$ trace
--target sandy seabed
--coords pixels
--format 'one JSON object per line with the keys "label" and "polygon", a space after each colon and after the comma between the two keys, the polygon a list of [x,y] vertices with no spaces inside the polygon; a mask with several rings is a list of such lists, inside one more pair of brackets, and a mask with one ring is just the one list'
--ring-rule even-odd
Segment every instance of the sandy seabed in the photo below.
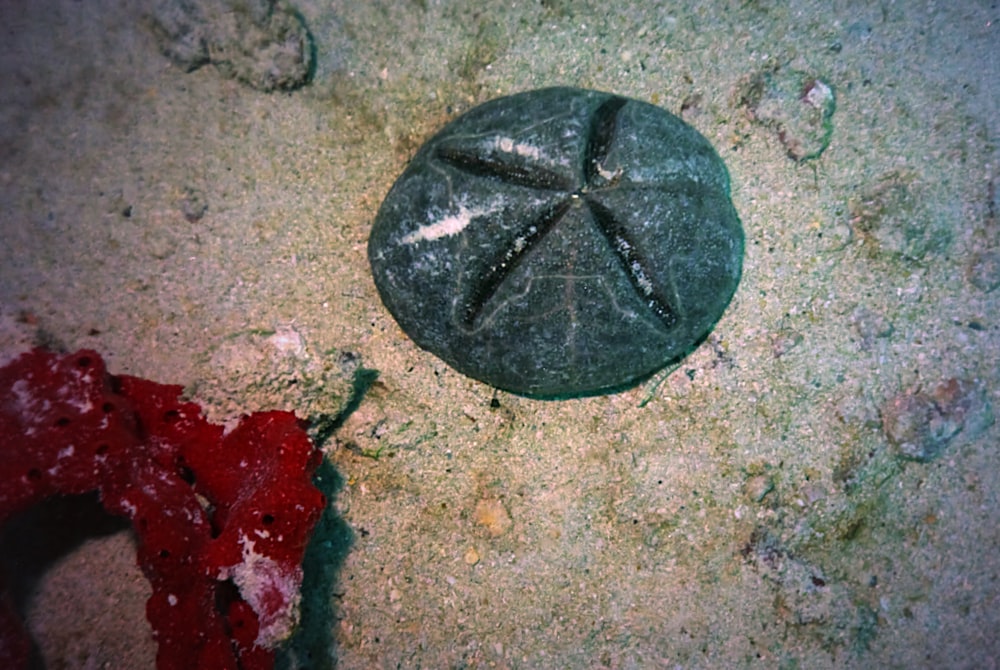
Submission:
{"label": "sandy seabed", "polygon": [[[313,79],[301,89],[264,91],[215,61],[192,70],[163,54],[144,3],[130,0],[0,2],[0,340],[7,355],[28,344],[100,350],[111,370],[184,385],[215,419],[278,406],[317,416],[348,410],[324,435],[331,512],[313,548],[302,630],[279,655],[282,668],[745,668],[996,667],[1000,658],[1000,455],[993,411],[1000,399],[1000,96],[1000,12],[994,3],[734,2],[296,2],[315,45]],[[379,301],[365,256],[368,231],[383,196],[420,144],[453,116],[498,95],[551,85],[590,87],[646,100],[680,115],[712,142],[729,169],[747,241],[742,284],[711,338],[660,384],[583,400],[539,401],[502,393],[462,376],[406,338]],[[16,591],[47,668],[152,667],[155,650],[144,616],[145,587],[126,531],[115,528],[59,545]],[[823,143],[804,109],[820,81],[836,100],[829,146],[807,159],[788,137]],[[2,551],[9,566],[24,548],[7,533]],[[49,520],[37,532],[59,534],[65,523]]]}

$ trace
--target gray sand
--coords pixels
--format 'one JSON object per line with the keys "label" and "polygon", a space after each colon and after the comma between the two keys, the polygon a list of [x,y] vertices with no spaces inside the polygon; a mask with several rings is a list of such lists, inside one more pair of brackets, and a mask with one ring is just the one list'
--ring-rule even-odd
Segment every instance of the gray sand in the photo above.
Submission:
{"label": "gray sand", "polygon": [[[115,371],[183,385],[215,421],[276,406],[327,419],[344,409],[354,379],[378,377],[325,441],[333,512],[312,557],[328,574],[308,595],[307,626],[280,658],[286,668],[690,668],[997,667],[1000,658],[1000,469],[992,410],[1000,400],[1000,95],[1000,12],[995,3],[835,2],[578,2],[295,2],[316,43],[315,76],[304,89],[264,92],[212,63],[189,72],[158,50],[143,3],[133,0],[0,2],[0,308],[6,354],[29,339],[67,350],[95,348]],[[711,338],[664,381],[614,395],[567,401],[533,401],[497,391],[460,375],[407,339],[378,300],[365,253],[368,231],[380,201],[417,147],[453,115],[498,95],[555,84],[615,91],[678,112],[711,141],[727,164],[748,240],[742,285]],[[25,608],[30,629],[49,668],[150,667],[155,651],[143,613],[146,590],[126,533],[94,538],[47,569]],[[796,92],[780,89],[797,74],[817,78],[835,93],[832,141],[817,159],[793,160],[787,134],[812,131]],[[745,95],[755,76],[772,83],[755,107]]]}

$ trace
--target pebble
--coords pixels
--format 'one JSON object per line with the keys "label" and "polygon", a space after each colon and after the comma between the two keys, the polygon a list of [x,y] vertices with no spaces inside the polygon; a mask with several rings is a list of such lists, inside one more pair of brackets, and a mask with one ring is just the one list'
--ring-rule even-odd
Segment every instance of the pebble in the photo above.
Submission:
{"label": "pebble", "polygon": [[774,131],[785,149],[788,157],[798,162],[818,158],[830,144],[833,133],[832,117],[836,108],[835,96],[831,85],[816,76],[797,70],[775,68],[746,77],[738,90],[738,103],[745,108],[751,120]]}
{"label": "pebble", "polygon": [[470,546],[466,551],[463,557],[464,562],[469,566],[473,566],[477,564],[480,560],[480,555],[476,548]]}
{"label": "pebble", "polygon": [[952,378],[939,383],[928,393],[921,391],[900,393],[886,401],[881,410],[883,431],[901,457],[921,462],[928,462],[938,457],[949,443],[962,431],[968,440],[979,435],[995,422],[992,407],[982,387],[974,381]]}
{"label": "pebble", "polygon": [[1000,252],[994,251],[983,251],[973,254],[966,271],[967,280],[976,288],[984,292],[991,292],[1000,286]]}
{"label": "pebble", "polygon": [[234,78],[258,90],[266,91],[294,89],[308,83],[313,63],[313,44],[308,30],[299,14],[284,0],[164,0],[155,4],[148,18],[149,24],[161,51],[179,67],[189,72],[211,62],[225,76]]}
{"label": "pebble", "polygon": [[870,350],[875,340],[889,338],[894,331],[893,324],[885,315],[874,311],[864,306],[860,306],[853,313],[851,319],[853,324],[861,339],[861,350]]}
{"label": "pebble", "polygon": [[753,502],[760,503],[774,488],[774,483],[771,477],[762,474],[749,477],[744,484],[744,490],[748,498]]}
{"label": "pebble", "polygon": [[951,241],[952,233],[947,223],[934,215],[928,208],[924,196],[925,189],[915,180],[915,175],[909,172],[893,170],[884,174],[863,190],[849,199],[848,206],[851,227],[872,256],[883,254],[917,262],[929,255],[939,253],[945,249]]}

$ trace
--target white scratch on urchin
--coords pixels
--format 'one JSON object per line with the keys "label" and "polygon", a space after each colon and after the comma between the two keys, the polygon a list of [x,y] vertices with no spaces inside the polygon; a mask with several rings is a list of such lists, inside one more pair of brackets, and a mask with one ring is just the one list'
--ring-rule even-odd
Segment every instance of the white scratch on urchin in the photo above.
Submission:
{"label": "white scratch on urchin", "polygon": [[431,241],[445,237],[449,237],[461,233],[475,218],[485,216],[500,210],[502,206],[497,203],[488,207],[478,208],[469,208],[464,205],[459,205],[457,212],[446,216],[433,223],[421,226],[400,239],[403,244],[413,244],[420,241]]}
{"label": "white scratch on urchin", "polygon": [[537,146],[523,142],[518,142],[509,137],[498,137],[494,139],[493,147],[501,152],[535,160],[541,160],[544,156],[542,152]]}

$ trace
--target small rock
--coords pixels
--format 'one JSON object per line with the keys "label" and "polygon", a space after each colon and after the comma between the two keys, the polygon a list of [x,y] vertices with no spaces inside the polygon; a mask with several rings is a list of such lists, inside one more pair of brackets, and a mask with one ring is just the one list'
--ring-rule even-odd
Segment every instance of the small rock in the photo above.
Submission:
{"label": "small rock", "polygon": [[978,384],[972,381],[952,378],[937,385],[933,392],[933,398],[940,408],[943,414],[953,417],[966,438],[975,438],[981,434],[995,422],[991,404],[984,389]]}
{"label": "small rock", "polygon": [[1000,251],[981,251],[973,255],[966,269],[967,280],[976,288],[984,292],[991,292],[1000,286]]}
{"label": "small rock", "polygon": [[829,145],[833,134],[832,116],[836,107],[834,93],[830,85],[817,77],[801,71],[776,68],[747,77],[738,89],[737,103],[745,108],[752,121],[774,130],[790,158],[798,162],[818,158]]}
{"label": "small rock", "polygon": [[953,378],[940,383],[928,394],[923,392],[902,393],[888,400],[882,407],[882,425],[886,436],[903,457],[922,462],[927,462],[939,456],[945,447],[959,432],[966,430],[967,437],[976,437],[993,424],[994,418],[991,405],[982,388],[975,382]]}
{"label": "small rock", "polygon": [[890,337],[894,331],[893,324],[883,314],[875,312],[865,306],[859,306],[852,315],[852,321],[861,339],[861,350],[869,350],[872,346],[875,339],[882,339]]}
{"label": "small rock", "polygon": [[183,215],[188,222],[193,223],[198,221],[204,216],[208,209],[208,204],[204,195],[201,191],[192,187],[185,187],[181,198],[178,205]]}
{"label": "small rock", "polygon": [[687,119],[701,111],[701,107],[704,101],[704,95],[700,92],[696,92],[686,96],[682,101],[680,108],[680,117]]}
{"label": "small rock", "polygon": [[476,565],[480,560],[480,556],[478,552],[475,547],[470,546],[464,554],[463,559],[466,564],[470,566]]}
{"label": "small rock", "polygon": [[947,222],[935,216],[923,200],[924,190],[916,181],[915,175],[908,172],[892,171],[885,174],[863,191],[849,199],[848,206],[851,227],[868,249],[870,255],[886,254],[919,261],[929,254],[937,253],[945,249],[951,241],[952,234]]}
{"label": "small rock", "polygon": [[499,500],[490,498],[481,500],[477,503],[474,514],[474,520],[476,524],[485,527],[491,537],[498,537],[504,534],[512,525],[512,521],[507,511],[503,505]]}
{"label": "small rock", "polygon": [[753,502],[760,503],[774,488],[774,483],[770,476],[762,474],[749,477],[744,484],[744,490],[748,498]]}
{"label": "small rock", "polygon": [[920,393],[912,395],[901,394],[889,400],[883,408],[883,429],[889,439],[905,457],[924,462],[929,461],[938,456],[946,444],[958,431],[958,427],[943,416],[933,400],[924,394]]}
{"label": "small rock", "polygon": [[772,352],[775,358],[781,357],[800,345],[804,340],[804,335],[797,331],[787,328],[783,328],[771,336],[771,342]]}
{"label": "small rock", "polygon": [[301,18],[285,0],[158,0],[147,19],[162,52],[185,71],[191,71],[211,62],[223,74],[262,91],[291,90],[308,83],[313,65],[313,44],[307,28]]}
{"label": "small rock", "polygon": [[368,378],[359,358],[353,355],[353,365],[338,364],[337,351],[318,351],[293,324],[277,325],[273,330],[258,329],[234,333],[219,338],[218,344],[210,351],[196,382],[187,388],[186,392],[201,401],[207,415],[214,421],[227,422],[252,409],[288,409],[310,422],[309,433],[315,440],[323,437],[338,420],[351,398],[367,389]]}

